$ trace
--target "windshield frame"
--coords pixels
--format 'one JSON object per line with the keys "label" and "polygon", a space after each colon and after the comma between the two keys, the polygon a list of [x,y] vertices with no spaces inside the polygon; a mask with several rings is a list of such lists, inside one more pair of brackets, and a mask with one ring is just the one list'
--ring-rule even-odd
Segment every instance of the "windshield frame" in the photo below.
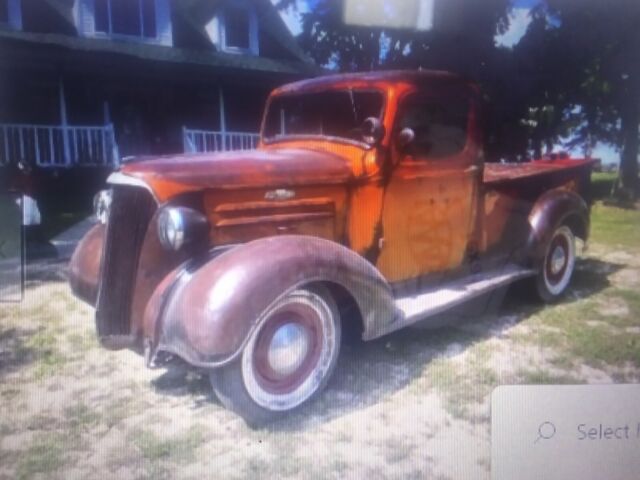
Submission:
{"label": "windshield frame", "polygon": [[362,148],[370,149],[375,146],[363,140],[358,140],[350,138],[330,135],[312,134],[294,134],[278,135],[270,137],[265,137],[265,129],[268,115],[270,111],[273,101],[282,98],[298,96],[304,96],[322,93],[333,92],[348,92],[377,93],[381,95],[382,101],[379,116],[377,117],[383,124],[387,110],[388,96],[385,89],[372,86],[356,87],[341,86],[341,87],[326,88],[277,94],[269,97],[263,115],[260,132],[261,142],[266,145],[284,142],[302,140],[320,140],[356,146]]}

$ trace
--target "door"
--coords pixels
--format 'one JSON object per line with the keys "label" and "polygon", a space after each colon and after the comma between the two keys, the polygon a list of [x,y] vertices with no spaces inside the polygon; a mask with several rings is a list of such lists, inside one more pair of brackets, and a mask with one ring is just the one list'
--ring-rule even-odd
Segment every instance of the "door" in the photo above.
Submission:
{"label": "door", "polygon": [[[454,269],[462,264],[469,250],[473,248],[479,183],[482,171],[479,144],[475,134],[475,104],[466,91],[446,94],[427,94],[416,92],[406,95],[400,102],[392,135],[392,154],[394,166],[386,191],[382,219],[383,235],[382,248],[376,265],[390,282],[400,282]],[[410,127],[414,135],[411,142],[402,147],[395,141],[402,130]]]}

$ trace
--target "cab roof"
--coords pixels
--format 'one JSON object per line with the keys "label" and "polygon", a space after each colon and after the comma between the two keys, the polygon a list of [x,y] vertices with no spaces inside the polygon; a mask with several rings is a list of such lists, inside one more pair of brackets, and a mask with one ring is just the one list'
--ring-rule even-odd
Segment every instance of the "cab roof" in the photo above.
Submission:
{"label": "cab roof", "polygon": [[375,87],[385,89],[391,84],[400,83],[418,84],[431,83],[442,83],[462,85],[472,85],[470,81],[464,77],[447,71],[427,70],[390,70],[384,71],[341,74],[328,75],[287,84],[277,89],[273,93],[278,94],[301,93],[311,91],[354,87]]}

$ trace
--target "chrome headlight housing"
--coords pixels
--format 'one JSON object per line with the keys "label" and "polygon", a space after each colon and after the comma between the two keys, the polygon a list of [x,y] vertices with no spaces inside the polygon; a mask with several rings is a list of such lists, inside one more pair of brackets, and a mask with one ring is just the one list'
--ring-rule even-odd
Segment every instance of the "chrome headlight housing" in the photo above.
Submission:
{"label": "chrome headlight housing", "polygon": [[185,207],[166,206],[159,212],[157,223],[158,235],[160,242],[165,249],[170,250],[177,251],[181,249],[186,245],[207,245],[208,235],[208,223],[206,217],[201,213],[193,209]]}
{"label": "chrome headlight housing", "polygon": [[97,221],[103,224],[107,223],[112,202],[112,189],[99,191],[94,197],[93,203],[94,209],[94,215]]}

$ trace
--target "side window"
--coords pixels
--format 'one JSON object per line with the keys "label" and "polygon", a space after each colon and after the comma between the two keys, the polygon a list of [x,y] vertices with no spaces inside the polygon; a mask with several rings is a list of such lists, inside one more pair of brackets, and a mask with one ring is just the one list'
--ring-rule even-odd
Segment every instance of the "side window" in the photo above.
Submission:
{"label": "side window", "polygon": [[404,102],[397,125],[397,132],[407,127],[413,129],[415,136],[414,141],[406,147],[405,152],[417,159],[431,159],[446,158],[461,152],[466,145],[469,102],[467,98],[452,98],[440,99],[432,97],[410,96]]}

